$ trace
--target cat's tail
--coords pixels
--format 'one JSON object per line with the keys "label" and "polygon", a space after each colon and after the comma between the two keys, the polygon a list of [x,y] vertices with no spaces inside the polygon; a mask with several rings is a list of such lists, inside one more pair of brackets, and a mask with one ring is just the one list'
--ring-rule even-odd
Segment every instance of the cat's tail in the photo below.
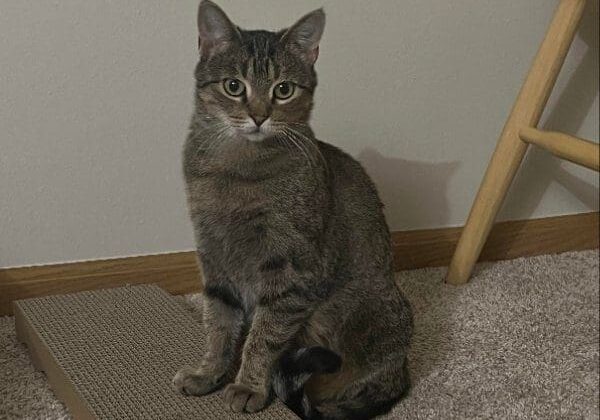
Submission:
{"label": "cat's tail", "polygon": [[321,419],[321,415],[311,404],[304,392],[304,385],[313,374],[330,373],[335,373],[341,368],[341,357],[334,352],[323,347],[316,346],[312,347],[302,348],[285,354],[280,358],[278,367],[273,378],[273,388],[276,395],[281,400],[293,411],[301,418],[307,420],[317,420]]}

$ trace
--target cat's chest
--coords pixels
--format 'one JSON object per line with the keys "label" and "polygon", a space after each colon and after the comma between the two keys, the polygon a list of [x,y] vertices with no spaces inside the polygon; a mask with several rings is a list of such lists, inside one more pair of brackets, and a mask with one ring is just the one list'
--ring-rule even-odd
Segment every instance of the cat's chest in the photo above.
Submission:
{"label": "cat's chest", "polygon": [[[188,195],[191,214],[195,230],[198,250],[203,257],[208,258],[232,279],[236,279],[245,284],[248,272],[254,272],[254,263],[259,264],[262,254],[268,253],[270,239],[278,232],[282,231],[282,223],[288,226],[289,219],[277,209],[274,198],[264,185],[208,179],[198,179],[188,185]],[[241,273],[245,273],[240,279],[236,277]]]}
{"label": "cat's chest", "polygon": [[266,183],[257,183],[211,177],[202,177],[188,183],[188,199],[192,215],[200,215],[225,218],[235,217],[243,217],[270,206],[274,199]]}

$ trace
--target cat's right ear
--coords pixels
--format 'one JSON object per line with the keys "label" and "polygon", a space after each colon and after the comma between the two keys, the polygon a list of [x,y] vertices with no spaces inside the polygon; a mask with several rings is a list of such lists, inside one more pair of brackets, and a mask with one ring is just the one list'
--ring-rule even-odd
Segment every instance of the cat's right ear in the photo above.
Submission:
{"label": "cat's right ear", "polygon": [[199,34],[199,52],[202,58],[208,58],[217,52],[226,48],[234,42],[239,39],[239,33],[237,28],[229,19],[222,9],[210,0],[202,0],[199,6],[197,21]]}
{"label": "cat's right ear", "polygon": [[292,50],[298,54],[312,66],[317,59],[319,54],[319,44],[324,30],[325,22],[325,14],[322,8],[314,11],[304,16],[283,34],[282,38],[282,42],[289,45]]}

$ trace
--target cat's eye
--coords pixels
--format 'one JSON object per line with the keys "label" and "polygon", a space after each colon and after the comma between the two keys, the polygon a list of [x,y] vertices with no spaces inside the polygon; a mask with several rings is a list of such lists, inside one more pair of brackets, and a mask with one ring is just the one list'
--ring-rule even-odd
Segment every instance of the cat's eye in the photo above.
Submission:
{"label": "cat's eye", "polygon": [[223,88],[227,94],[233,97],[238,97],[244,94],[246,89],[244,83],[237,79],[230,78],[223,81]]}
{"label": "cat's eye", "polygon": [[294,94],[295,90],[295,85],[290,82],[285,81],[276,85],[274,89],[273,94],[276,99],[283,100],[288,99]]}

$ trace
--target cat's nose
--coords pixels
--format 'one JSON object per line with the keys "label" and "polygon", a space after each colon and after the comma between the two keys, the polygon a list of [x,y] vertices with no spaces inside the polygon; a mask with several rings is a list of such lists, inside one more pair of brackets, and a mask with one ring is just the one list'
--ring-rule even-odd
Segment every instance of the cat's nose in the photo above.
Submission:
{"label": "cat's nose", "polygon": [[251,115],[252,120],[254,121],[257,127],[259,127],[270,117],[266,116],[257,116]]}

